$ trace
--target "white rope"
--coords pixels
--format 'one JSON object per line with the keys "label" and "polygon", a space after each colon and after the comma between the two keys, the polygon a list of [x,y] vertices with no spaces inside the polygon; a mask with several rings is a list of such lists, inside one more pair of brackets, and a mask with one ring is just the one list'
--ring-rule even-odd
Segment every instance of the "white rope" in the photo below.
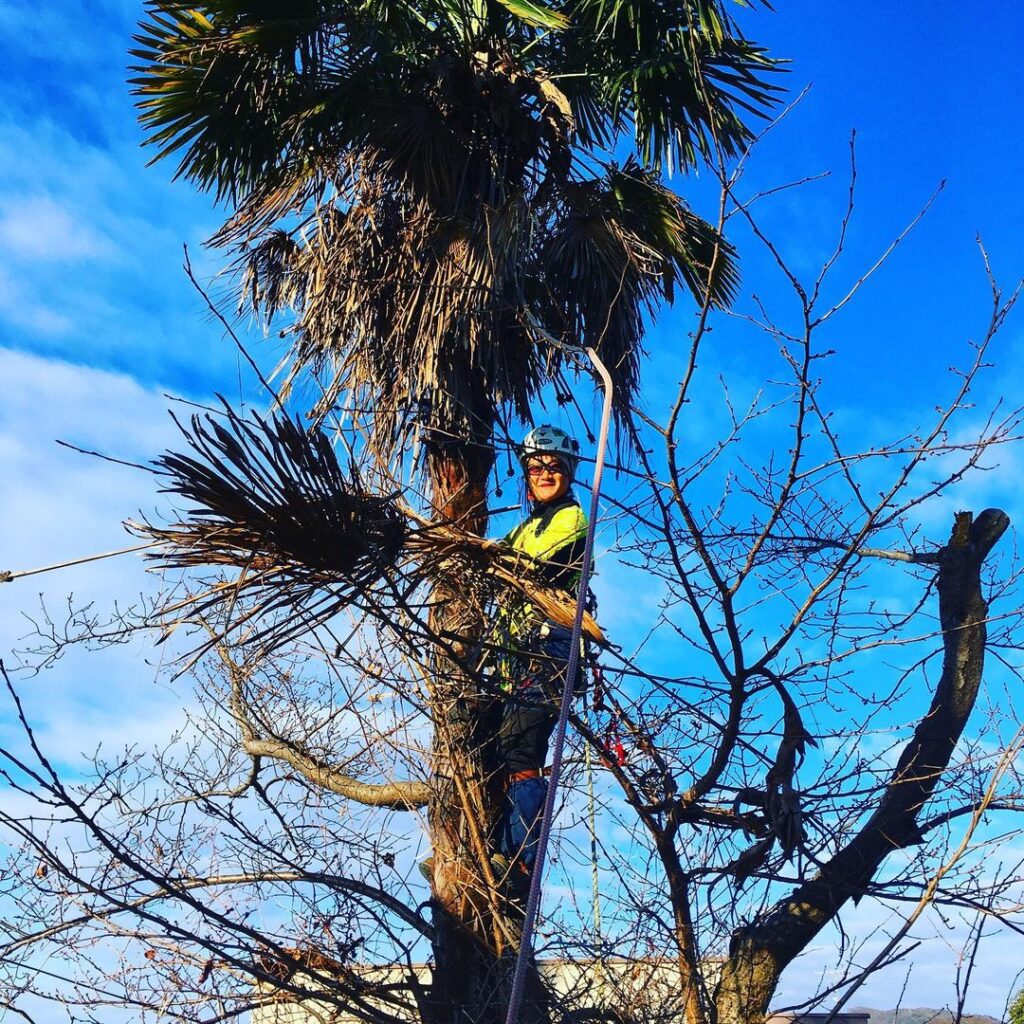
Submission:
{"label": "white rope", "polygon": [[596,826],[596,807],[592,747],[588,742],[585,746],[585,765],[587,777],[588,799],[588,820],[590,835],[592,878],[592,907],[594,942],[599,952],[600,960],[596,963],[599,969],[603,958],[603,942],[601,912],[598,849]]}
{"label": "white rope", "polygon": [[598,513],[598,503],[612,408],[613,384],[607,369],[590,347],[586,352],[601,377],[604,387],[604,399],[591,493],[591,503],[568,662],[555,736],[548,790],[544,806],[540,833],[525,914],[523,930],[505,1024],[518,1024],[527,967],[533,951],[533,936],[540,903],[543,870],[554,816],[554,806],[560,777],[567,722],[573,701],[575,681],[579,668],[581,635],[591,568],[594,537]]}
{"label": "white rope", "polygon": [[63,562],[28,570],[14,571],[0,571],[0,583],[73,566],[144,550],[157,546],[161,542],[155,541],[108,552],[81,557]]}

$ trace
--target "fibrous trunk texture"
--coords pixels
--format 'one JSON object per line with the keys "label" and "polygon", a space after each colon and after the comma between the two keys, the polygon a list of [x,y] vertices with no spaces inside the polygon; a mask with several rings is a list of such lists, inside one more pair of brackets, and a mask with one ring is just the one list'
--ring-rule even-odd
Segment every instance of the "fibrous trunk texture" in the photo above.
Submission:
{"label": "fibrous trunk texture", "polygon": [[[492,751],[501,708],[493,696],[484,691],[464,666],[486,627],[483,611],[469,595],[439,586],[432,595],[431,631],[443,641],[433,667],[431,703],[434,717],[432,794],[428,817],[433,847],[434,953],[435,965],[429,1010],[430,1024],[501,1024],[505,1020],[521,926],[502,896],[495,892],[489,864],[490,838],[501,793]],[[478,535],[486,529],[486,485],[493,458],[482,445],[457,454],[450,450],[432,453],[430,464],[436,515]],[[535,969],[529,976],[521,1019],[522,1024],[539,1024],[547,1019],[544,992]]]}

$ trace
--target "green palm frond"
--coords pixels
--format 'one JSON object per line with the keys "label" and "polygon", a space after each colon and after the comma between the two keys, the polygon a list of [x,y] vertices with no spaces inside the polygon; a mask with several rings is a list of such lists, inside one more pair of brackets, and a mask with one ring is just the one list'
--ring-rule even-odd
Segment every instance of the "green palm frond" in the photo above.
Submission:
{"label": "green palm frond", "polygon": [[282,113],[295,107],[298,102],[299,78],[293,56],[277,47],[265,47],[246,35],[244,23],[212,21],[210,7],[190,8],[165,0],[149,5],[149,19],[140,26],[132,56],[143,63],[132,67],[137,76],[130,80],[139,99],[140,121],[149,134],[148,143],[157,148],[156,160],[179,154],[178,172],[222,197],[233,199],[275,166],[286,141]]}
{"label": "green palm frond", "polygon": [[692,213],[681,200],[633,161],[621,169],[611,169],[604,177],[575,183],[565,189],[560,214],[550,233],[543,254],[543,268],[537,279],[544,320],[569,336],[597,350],[615,375],[616,392],[624,398],[619,415],[624,415],[637,385],[645,316],[654,313],[660,301],[672,302],[680,280],[698,301],[724,306],[731,298],[739,281],[733,251],[713,227]]}
{"label": "green palm frond", "polygon": [[534,27],[557,31],[567,28],[570,21],[566,15],[554,9],[550,4],[542,3],[537,0],[497,0],[501,5],[526,24]]}
{"label": "green palm frond", "polygon": [[733,300],[739,281],[739,275],[733,248],[712,225],[695,215],[681,199],[632,159],[620,170],[613,170],[608,176],[608,186],[615,199],[617,217],[638,246],[659,262],[660,291],[665,301],[674,302],[676,281],[680,278],[699,304],[707,299],[713,306],[725,307]]}
{"label": "green palm frond", "polygon": [[780,89],[767,79],[780,67],[763,49],[745,40],[719,3],[707,0],[656,3],[645,0],[576,0],[565,7],[572,27],[560,38],[556,71],[568,75],[583,71],[586,76],[574,91],[579,96],[592,92],[589,103],[602,103],[614,125],[635,131],[643,162],[652,168],[692,166],[698,157],[712,156],[719,147],[726,156],[734,156],[752,136],[743,115],[762,116],[776,104]]}
{"label": "green palm frond", "polygon": [[[401,61],[388,39],[349,9],[360,5],[329,4],[321,0],[267,0],[260,4],[216,0],[197,6],[176,0],[147,0],[147,16],[135,37],[132,85],[148,145],[156,147],[156,160],[174,156],[179,160],[176,174],[233,203],[269,178],[282,182],[286,168],[292,178],[301,178],[323,152],[340,153],[362,140],[374,108],[365,100],[372,87],[390,89]],[[337,118],[337,109],[346,96],[351,96],[350,118]],[[325,127],[324,112],[335,114]]]}

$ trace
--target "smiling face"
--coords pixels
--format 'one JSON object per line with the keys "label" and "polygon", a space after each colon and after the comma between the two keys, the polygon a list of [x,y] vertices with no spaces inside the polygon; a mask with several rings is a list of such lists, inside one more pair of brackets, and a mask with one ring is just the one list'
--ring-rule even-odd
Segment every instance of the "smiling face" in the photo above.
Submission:
{"label": "smiling face", "polygon": [[567,466],[563,460],[554,455],[535,455],[527,460],[525,468],[530,496],[535,501],[546,503],[559,499],[567,493],[571,484],[571,476]]}

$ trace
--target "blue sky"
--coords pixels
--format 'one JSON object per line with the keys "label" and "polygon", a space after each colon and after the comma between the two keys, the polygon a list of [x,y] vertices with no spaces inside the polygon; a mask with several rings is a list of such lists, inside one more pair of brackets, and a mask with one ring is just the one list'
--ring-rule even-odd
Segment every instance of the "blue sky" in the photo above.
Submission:
{"label": "blue sky", "polygon": [[[140,8],[135,0],[62,0],[58,5],[0,0],[0,41],[8,71],[0,85],[0,475],[0,568],[25,568],[124,544],[120,520],[156,503],[148,478],[76,456],[52,445],[56,436],[133,459],[148,458],[173,441],[164,391],[204,400],[213,392],[254,394],[237,358],[180,269],[184,243],[205,280],[219,265],[201,246],[220,216],[186,184],[169,182],[169,164],[148,169],[125,80],[129,39]],[[785,80],[794,97],[810,82],[810,92],[761,145],[746,185],[749,193],[831,170],[832,176],[763,205],[763,225],[798,269],[813,267],[832,244],[848,186],[849,134],[857,129],[857,209],[834,288],[848,287],[913,217],[943,179],[948,183],[931,212],[849,309],[827,331],[837,351],[827,392],[842,416],[868,431],[928,408],[950,381],[946,368],[983,329],[988,289],[974,237],[981,234],[998,278],[1009,288],[1024,269],[1024,148],[1019,103],[1024,81],[1019,56],[1024,10],[1007,0],[978,5],[792,0],[773,13],[742,14],[750,35],[793,62]],[[152,653],[120,648],[89,661],[63,664],[25,684],[44,739],[68,762],[98,742],[157,741],[181,722],[181,695],[155,683]],[[0,590],[0,649],[10,650],[39,589],[54,603],[69,591],[101,604],[149,585],[131,559],[46,577]],[[707,361],[749,390],[765,373],[771,357],[728,326]],[[1009,405],[1024,403],[1020,318],[1001,337],[981,400],[1004,394]],[[1024,944],[1006,936],[980,969],[975,1009],[998,1013]],[[1023,512],[1009,458],[1003,471],[952,496],[950,508],[1000,503]],[[776,272],[739,232],[746,297],[752,289],[786,307]],[[674,350],[690,322],[682,308],[662,318],[649,337],[657,360]],[[627,577],[610,569],[602,579],[602,607],[626,635],[635,628],[635,603],[619,608],[613,584]],[[949,963],[934,953],[918,967],[919,1004],[949,980]],[[675,183],[705,214],[714,188],[704,175]],[[866,993],[862,1001],[890,1005],[903,976],[895,975]],[[274,362],[275,347],[257,337],[250,342],[266,366]],[[652,407],[661,395],[657,381],[647,391]],[[12,734],[0,719],[0,743]],[[936,537],[947,528],[937,515]]]}

